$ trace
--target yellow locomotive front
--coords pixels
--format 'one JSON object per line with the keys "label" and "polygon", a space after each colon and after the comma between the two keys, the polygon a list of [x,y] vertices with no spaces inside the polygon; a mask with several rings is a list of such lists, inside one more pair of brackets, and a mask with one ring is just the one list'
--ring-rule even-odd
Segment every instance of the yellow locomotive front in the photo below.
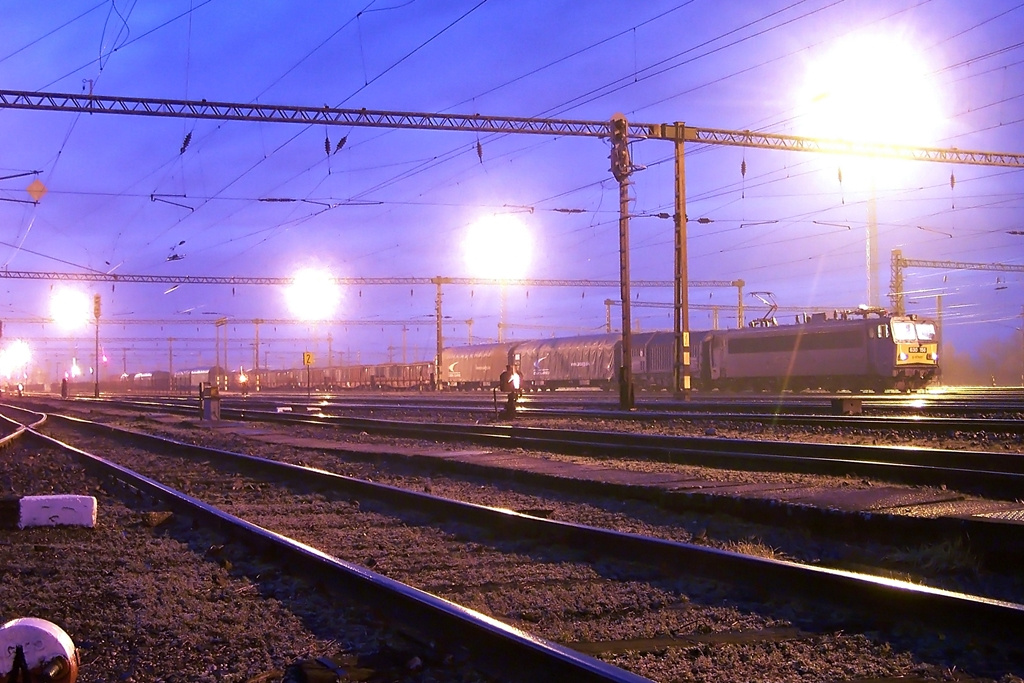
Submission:
{"label": "yellow locomotive front", "polygon": [[938,374],[938,342],[935,322],[919,319],[915,314],[906,316],[893,316],[889,322],[895,349],[893,376],[898,387],[908,390],[922,388],[935,379]]}

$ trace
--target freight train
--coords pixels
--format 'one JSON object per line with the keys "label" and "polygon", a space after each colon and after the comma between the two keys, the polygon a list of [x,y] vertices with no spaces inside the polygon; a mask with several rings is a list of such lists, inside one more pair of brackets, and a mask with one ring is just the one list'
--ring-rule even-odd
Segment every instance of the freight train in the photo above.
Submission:
{"label": "freight train", "polygon": [[[733,391],[868,390],[919,390],[939,377],[937,328],[933,322],[913,315],[897,316],[880,309],[860,309],[801,316],[793,324],[779,324],[772,318],[762,318],[746,328],[690,332],[690,373],[693,389]],[[622,359],[622,341],[619,333],[582,336],[472,345],[444,349],[438,385],[443,389],[475,390],[496,388],[500,374],[508,364],[520,370],[525,392],[586,387],[617,390]],[[429,390],[435,388],[435,369],[433,361],[261,370],[258,385],[250,377],[249,390],[336,391],[348,389]],[[670,332],[634,333],[631,338],[631,369],[636,390],[672,390],[675,336]],[[176,372],[171,386],[186,391],[200,382],[220,381],[223,389],[238,389],[238,374],[216,370]]]}
{"label": "freight train", "polygon": [[[426,390],[434,387],[434,364],[431,360],[411,363],[388,363],[372,365],[352,365],[321,367],[314,366],[288,369],[270,370],[226,371],[218,367],[177,371],[170,382],[173,390],[186,393],[197,390],[200,383],[207,385],[216,384],[221,390],[238,391],[243,390],[242,375],[246,377],[244,389],[249,391],[266,390],[296,391],[306,390],[307,386],[316,391],[337,391],[347,389],[399,389]],[[151,373],[139,373],[144,377]]]}
{"label": "freight train", "polygon": [[[781,325],[766,317],[745,328],[690,333],[690,373],[695,390],[758,390],[771,391],[815,389],[860,391],[919,390],[939,377],[937,328],[933,322],[913,316],[893,316],[881,309],[861,309],[803,316],[793,324]],[[502,369],[510,363],[520,371],[526,391],[588,386],[609,389],[617,387],[622,358],[621,335],[608,334],[591,336],[471,346],[445,350],[441,376],[442,386],[457,388],[483,388],[494,386]],[[635,387],[641,390],[672,389],[675,335],[668,332],[650,332],[631,336],[631,368]]]}

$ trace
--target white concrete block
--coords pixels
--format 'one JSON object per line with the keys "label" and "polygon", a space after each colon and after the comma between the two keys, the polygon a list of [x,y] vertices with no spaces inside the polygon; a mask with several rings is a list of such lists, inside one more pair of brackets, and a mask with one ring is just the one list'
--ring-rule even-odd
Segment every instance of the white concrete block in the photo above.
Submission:
{"label": "white concrete block", "polygon": [[54,526],[65,525],[94,527],[97,519],[97,501],[94,496],[68,495],[43,495],[22,497],[20,503],[19,528],[38,526]]}

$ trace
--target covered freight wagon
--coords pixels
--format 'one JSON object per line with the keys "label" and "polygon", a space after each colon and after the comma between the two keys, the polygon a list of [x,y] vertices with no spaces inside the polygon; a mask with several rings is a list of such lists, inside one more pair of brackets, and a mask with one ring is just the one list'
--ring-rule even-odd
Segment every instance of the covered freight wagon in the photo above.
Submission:
{"label": "covered freight wagon", "polygon": [[513,344],[509,343],[494,343],[443,349],[443,354],[440,381],[444,386],[463,389],[486,388],[497,386],[500,375],[510,361],[510,354]]}
{"label": "covered freight wagon", "polygon": [[621,334],[602,334],[567,338],[556,338],[521,342],[515,345],[512,356],[523,377],[526,390],[552,390],[565,387],[593,386],[608,389],[618,385],[618,376],[622,356]]}

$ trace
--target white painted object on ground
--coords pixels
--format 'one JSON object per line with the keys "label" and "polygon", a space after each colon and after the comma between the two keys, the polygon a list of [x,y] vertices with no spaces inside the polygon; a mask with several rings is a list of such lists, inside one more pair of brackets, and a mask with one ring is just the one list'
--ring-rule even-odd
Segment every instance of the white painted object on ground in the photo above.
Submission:
{"label": "white painted object on ground", "polygon": [[19,529],[34,526],[54,526],[65,525],[94,527],[97,519],[97,499],[91,496],[63,494],[52,495],[24,496],[20,501]]}
{"label": "white painted object on ground", "polygon": [[52,680],[71,683],[76,680],[78,671],[78,659],[74,643],[68,634],[55,624],[46,620],[32,617],[13,619],[0,627],[0,677],[4,677],[12,671],[17,646],[22,647],[29,669],[35,671],[61,657],[67,661],[60,668],[61,675]]}

